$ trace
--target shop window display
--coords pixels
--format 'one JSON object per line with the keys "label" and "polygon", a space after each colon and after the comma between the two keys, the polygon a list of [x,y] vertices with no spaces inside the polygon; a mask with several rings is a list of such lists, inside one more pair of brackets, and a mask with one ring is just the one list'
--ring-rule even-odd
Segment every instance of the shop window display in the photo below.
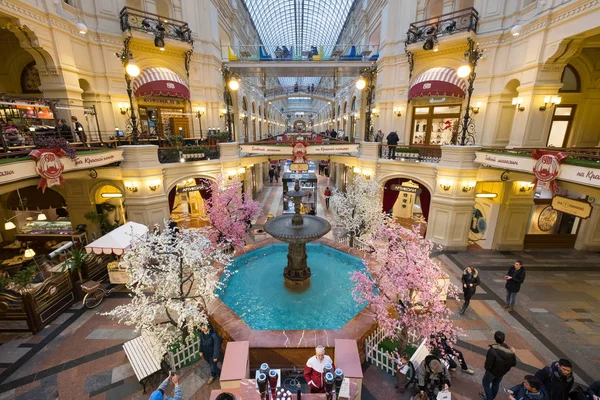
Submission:
{"label": "shop window display", "polygon": [[421,145],[446,145],[451,143],[453,135],[458,129],[461,105],[449,105],[447,106],[437,106],[415,107],[413,111],[412,144]]}

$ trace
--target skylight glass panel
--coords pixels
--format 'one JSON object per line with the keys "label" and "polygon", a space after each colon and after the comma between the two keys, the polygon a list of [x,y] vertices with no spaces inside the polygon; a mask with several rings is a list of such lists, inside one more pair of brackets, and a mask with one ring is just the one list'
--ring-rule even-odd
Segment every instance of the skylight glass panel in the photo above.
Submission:
{"label": "skylight glass panel", "polygon": [[313,84],[317,87],[321,78],[319,77],[279,77],[279,81],[282,87],[293,87],[297,82],[299,87],[305,87],[310,86]]}

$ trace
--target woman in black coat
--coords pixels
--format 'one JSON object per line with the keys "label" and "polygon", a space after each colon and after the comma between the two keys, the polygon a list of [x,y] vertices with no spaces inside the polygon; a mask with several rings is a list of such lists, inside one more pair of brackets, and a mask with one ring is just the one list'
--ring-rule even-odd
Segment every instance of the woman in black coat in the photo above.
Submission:
{"label": "woman in black coat", "polygon": [[471,266],[468,266],[463,272],[462,278],[463,292],[465,301],[463,306],[460,311],[460,315],[464,314],[470,303],[470,299],[472,298],[476,291],[476,287],[480,284],[480,280],[478,270]]}

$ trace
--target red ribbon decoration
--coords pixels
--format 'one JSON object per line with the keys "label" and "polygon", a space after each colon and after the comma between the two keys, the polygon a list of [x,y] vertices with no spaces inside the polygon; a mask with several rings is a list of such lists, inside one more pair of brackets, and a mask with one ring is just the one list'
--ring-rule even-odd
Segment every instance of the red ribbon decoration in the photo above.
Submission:
{"label": "red ribbon decoration", "polygon": [[36,171],[41,177],[38,187],[42,189],[42,193],[45,193],[46,187],[51,187],[57,185],[63,186],[64,180],[62,173],[64,170],[64,166],[60,160],[60,158],[66,154],[65,151],[59,148],[52,149],[37,149],[30,152],[29,156],[36,160]]}
{"label": "red ribbon decoration", "polygon": [[[533,171],[536,177],[533,183],[536,184],[541,181],[543,186],[551,188],[553,193],[557,193],[559,189],[556,179],[560,173],[560,165],[567,157],[567,155],[561,152],[555,152],[538,149],[532,152],[532,157],[537,160],[538,160],[545,156],[552,156],[551,162],[549,167],[543,168],[542,169],[539,161],[535,165]],[[558,164],[556,167],[552,167],[553,161],[554,158]],[[542,165],[546,165],[549,163],[545,163]]]}

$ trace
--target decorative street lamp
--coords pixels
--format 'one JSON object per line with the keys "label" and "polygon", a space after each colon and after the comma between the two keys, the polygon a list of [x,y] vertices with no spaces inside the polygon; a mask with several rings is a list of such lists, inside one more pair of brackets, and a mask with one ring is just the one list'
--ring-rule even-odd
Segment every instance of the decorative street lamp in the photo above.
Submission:
{"label": "decorative street lamp", "polygon": [[356,88],[360,90],[366,89],[365,94],[366,98],[365,121],[364,141],[371,141],[373,136],[372,116],[373,108],[372,102],[375,89],[375,81],[377,74],[377,66],[371,66],[373,67],[362,69],[360,78],[356,81]]}
{"label": "decorative street lamp", "polygon": [[226,119],[226,123],[230,142],[234,141],[233,124],[233,112],[232,114],[233,100],[231,91],[237,91],[239,88],[239,80],[227,67],[223,67],[222,71],[224,82],[224,98],[226,106],[226,110],[225,115]]}
{"label": "decorative street lamp", "polygon": [[471,38],[467,38],[468,47],[464,54],[465,58],[462,65],[457,70],[457,75],[461,78],[467,78],[468,83],[467,94],[467,102],[463,119],[459,126],[457,134],[452,136],[452,144],[459,144],[462,146],[475,144],[475,125],[470,113],[479,113],[479,106],[476,111],[470,106],[472,93],[474,88],[474,83],[476,76],[475,69],[479,59],[483,56],[484,50],[476,47],[474,42]]}
{"label": "decorative street lamp", "polygon": [[197,107],[196,111],[196,115],[199,121],[200,134],[200,138],[201,140],[203,139],[202,134],[202,124],[201,119],[204,114],[205,114],[206,110],[206,108],[204,107]]}
{"label": "decorative street lamp", "polygon": [[126,89],[129,99],[130,104],[128,112],[130,112],[130,125],[132,130],[131,133],[134,145],[138,145],[139,138],[137,120],[134,108],[131,84],[133,78],[137,77],[140,73],[140,69],[135,63],[130,47],[131,37],[127,37],[124,41],[123,48],[121,53],[114,53],[121,61],[125,70]]}

